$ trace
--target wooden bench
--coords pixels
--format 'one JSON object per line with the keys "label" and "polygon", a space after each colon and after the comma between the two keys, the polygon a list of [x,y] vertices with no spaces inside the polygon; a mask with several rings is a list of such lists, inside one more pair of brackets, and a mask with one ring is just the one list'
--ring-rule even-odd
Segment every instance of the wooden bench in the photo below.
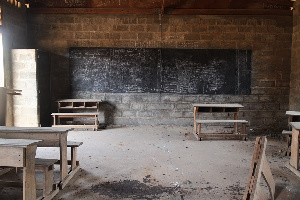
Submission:
{"label": "wooden bench", "polygon": [[[283,183],[276,183],[274,180],[268,161],[266,155],[267,139],[264,135],[264,137],[257,137],[256,139],[252,161],[247,183],[245,191],[243,196],[243,200],[262,200],[273,199],[271,200],[278,199],[299,199],[300,194],[300,190],[298,185],[290,185],[292,184],[287,185]],[[262,187],[266,187],[268,189],[263,189]],[[263,178],[265,182],[262,182],[262,178]]]}
{"label": "wooden bench", "polygon": [[286,157],[288,155],[290,155],[291,140],[292,135],[292,131],[284,130],[282,132],[282,136],[283,134],[286,138],[287,145],[285,153]]}
{"label": "wooden bench", "polygon": [[[57,161],[57,159],[47,159],[35,158],[35,170],[39,170],[43,171],[43,182],[39,183],[36,184],[36,189],[41,189],[43,190],[43,194],[42,196],[37,198],[37,200],[42,200],[40,199],[47,200],[51,200],[59,191],[58,184],[55,184],[53,179],[54,179],[53,173],[54,169],[54,165]],[[5,183],[0,181],[0,185],[11,187],[23,187],[23,183],[18,181],[10,181]],[[10,172],[13,168],[7,168]]]}
{"label": "wooden bench", "polygon": [[[195,120],[195,123],[197,127],[197,130],[195,134],[197,140],[201,140],[201,138],[217,137],[230,138],[237,138],[246,140],[247,136],[246,131],[246,124],[249,122],[245,120]],[[233,124],[236,126],[237,124],[241,124],[242,126],[242,128],[241,133],[236,133],[238,132],[231,134],[219,133],[218,135],[217,133],[203,134],[201,132],[201,125],[204,124],[219,124]]]}
{"label": "wooden bench", "polygon": [[[83,142],[69,141],[67,141],[67,147],[70,147],[71,149],[71,160],[68,160],[68,165],[72,166],[71,167],[69,173],[76,173],[80,168],[80,164],[78,160],[77,159],[77,148],[83,144]],[[60,164],[60,160],[56,160],[58,161],[54,164]]]}
{"label": "wooden bench", "polygon": [[[99,113],[52,113],[53,120],[53,124],[52,127],[62,127],[79,128],[91,128],[96,131],[98,130],[99,123],[98,120]],[[93,123],[92,125],[84,124],[80,125],[70,124],[61,124],[61,118],[93,118]]]}
{"label": "wooden bench", "polygon": [[67,141],[67,147],[70,147],[71,149],[71,161],[70,166],[71,164],[71,170],[75,170],[77,166],[78,167],[79,165],[79,161],[77,159],[77,148],[83,144],[83,142],[69,141]]}
{"label": "wooden bench", "polygon": [[37,184],[37,189],[43,189],[43,199],[52,199],[59,191],[58,185],[54,183],[53,177],[54,165],[58,160],[56,159],[46,159],[36,158],[35,161],[35,169],[38,170],[42,170],[44,174],[44,182],[41,184]]}

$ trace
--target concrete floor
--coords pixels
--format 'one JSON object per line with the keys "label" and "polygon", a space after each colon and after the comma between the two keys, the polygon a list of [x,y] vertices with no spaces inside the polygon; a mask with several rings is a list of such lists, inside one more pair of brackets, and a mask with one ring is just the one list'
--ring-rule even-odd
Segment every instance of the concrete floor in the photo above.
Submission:
{"label": "concrete floor", "polygon": [[[54,199],[59,200],[80,199],[101,199],[105,200],[118,199],[168,199],[172,200],[193,199],[242,199],[248,176],[254,147],[255,137],[250,137],[248,141],[228,140],[211,140],[197,141],[192,133],[192,127],[163,127],[144,126],[140,127],[129,127],[109,128],[98,131],[71,131],[67,140],[82,141],[83,145],[78,148],[78,157],[82,169],[76,174],[70,182]],[[268,139],[267,156],[274,178],[281,188],[297,190],[296,196],[292,196],[290,192],[277,194],[280,199],[300,199],[300,179],[286,168],[285,164],[289,161],[289,157],[284,156],[285,142],[272,139]],[[58,148],[38,148],[37,157],[58,158]],[[54,179],[58,179],[58,170]]]}

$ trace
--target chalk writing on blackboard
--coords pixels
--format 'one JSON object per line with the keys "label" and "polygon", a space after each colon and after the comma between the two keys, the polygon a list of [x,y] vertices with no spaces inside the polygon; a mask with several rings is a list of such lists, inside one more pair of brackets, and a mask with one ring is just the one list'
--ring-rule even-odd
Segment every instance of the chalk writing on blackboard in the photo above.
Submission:
{"label": "chalk writing on blackboard", "polygon": [[165,49],[143,48],[70,48],[70,73],[72,88],[75,91],[119,92],[120,93],[167,93],[190,94],[251,94],[251,51],[247,50],[183,49]]}

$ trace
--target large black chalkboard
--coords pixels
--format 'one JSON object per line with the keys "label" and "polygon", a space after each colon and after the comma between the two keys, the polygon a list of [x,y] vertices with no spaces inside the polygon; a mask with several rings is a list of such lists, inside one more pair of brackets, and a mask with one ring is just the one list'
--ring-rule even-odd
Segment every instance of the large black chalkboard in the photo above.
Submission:
{"label": "large black chalkboard", "polygon": [[207,50],[201,49],[164,49],[142,48],[137,49],[129,48],[70,48],[70,73],[72,88],[75,91],[119,92],[148,93],[159,93],[200,94],[251,94],[251,51],[247,50],[219,50],[211,49]]}

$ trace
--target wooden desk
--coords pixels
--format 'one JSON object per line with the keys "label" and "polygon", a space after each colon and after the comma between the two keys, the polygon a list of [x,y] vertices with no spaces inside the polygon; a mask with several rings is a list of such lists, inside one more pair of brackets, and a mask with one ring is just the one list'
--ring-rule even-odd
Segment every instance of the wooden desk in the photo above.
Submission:
{"label": "wooden desk", "polygon": [[0,158],[0,166],[11,167],[19,167],[23,168],[23,200],[32,200],[36,199],[36,187],[35,164],[35,157],[36,153],[37,145],[41,140],[14,139],[6,139],[0,138],[0,155],[2,155]]}
{"label": "wooden desk", "polygon": [[[58,104],[58,113],[52,113],[53,119],[53,126],[51,127],[63,127],[82,128],[91,128],[94,130],[98,130],[99,122],[98,123],[99,109],[99,103],[103,100],[91,99],[63,99],[55,102],[59,103]],[[93,120],[93,124],[89,124],[85,123],[87,121],[83,121],[83,123],[78,124],[72,124],[61,123],[61,118],[92,118]]]}
{"label": "wooden desk", "polygon": [[290,161],[286,166],[298,176],[300,177],[299,164],[299,138],[300,126],[300,122],[290,122],[290,124],[292,127],[292,133],[291,150],[291,154]]}
{"label": "wooden desk", "polygon": [[[193,104],[194,110],[194,128],[193,132],[197,139],[198,138],[199,140],[199,136],[197,132],[197,113],[232,113],[233,115],[233,120],[238,120],[238,113],[240,108],[243,108],[243,106],[239,104]],[[238,129],[238,125],[239,121],[236,121],[236,123],[234,123],[234,133],[237,133]],[[226,123],[226,121],[221,121],[220,119],[220,123]],[[211,123],[210,120],[208,120],[208,123]]]}
{"label": "wooden desk", "polygon": [[12,127],[0,126],[0,138],[13,139],[25,139],[44,140],[36,145],[39,147],[60,147],[60,188],[66,187],[65,186],[78,170],[76,171],[72,171],[68,172],[67,146],[67,139],[68,131],[72,129],[68,128],[62,128],[40,127]]}

